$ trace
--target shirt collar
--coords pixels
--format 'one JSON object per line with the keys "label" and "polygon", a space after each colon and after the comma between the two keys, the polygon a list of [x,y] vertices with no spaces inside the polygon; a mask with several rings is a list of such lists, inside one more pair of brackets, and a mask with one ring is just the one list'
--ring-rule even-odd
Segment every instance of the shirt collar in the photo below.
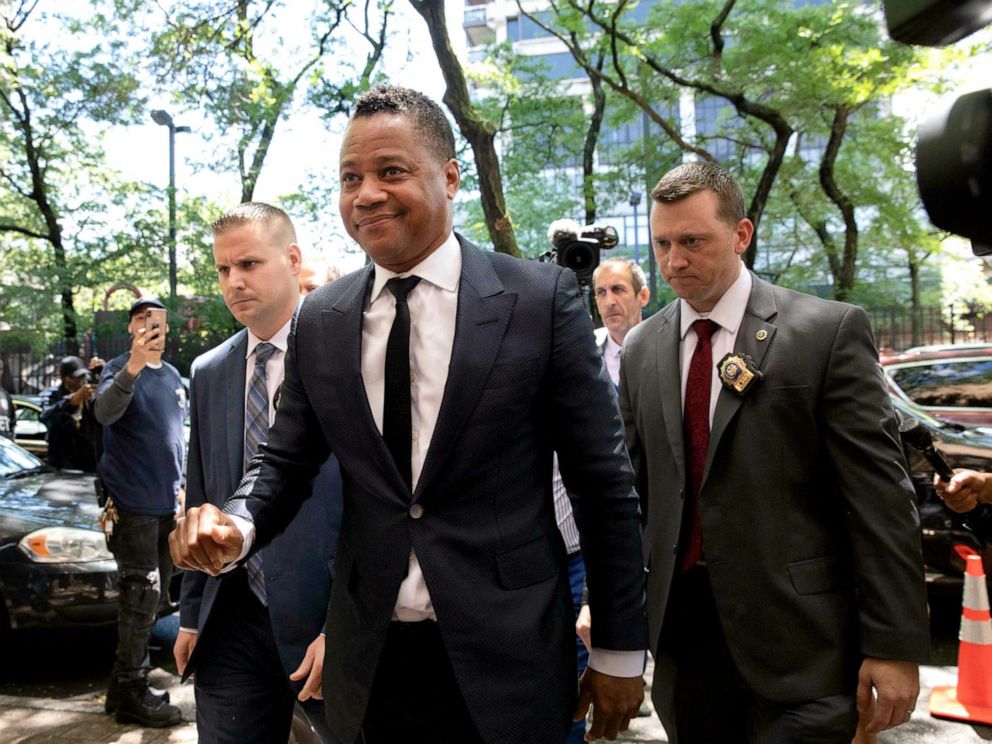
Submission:
{"label": "shirt collar", "polygon": [[752,274],[742,266],[739,276],[721,297],[710,312],[701,314],[694,310],[686,300],[680,298],[681,336],[683,340],[694,322],[699,319],[709,319],[715,322],[722,328],[736,334],[747,306],[752,286]]}
{"label": "shirt collar", "polygon": [[612,355],[617,356],[622,352],[622,347],[615,342],[610,334],[607,332],[606,337],[604,356]]}
{"label": "shirt collar", "polygon": [[[275,347],[284,353],[288,350],[288,338],[292,323],[292,316],[267,342]],[[248,342],[246,355],[246,359],[250,358],[258,344],[263,343],[250,329],[246,329],[248,334]]]}
{"label": "shirt collar", "polygon": [[389,279],[398,276],[418,276],[423,280],[447,292],[457,291],[462,265],[461,247],[457,238],[452,231],[446,240],[435,250],[409,271],[399,274],[374,263],[375,272],[370,299],[370,305],[378,299]]}

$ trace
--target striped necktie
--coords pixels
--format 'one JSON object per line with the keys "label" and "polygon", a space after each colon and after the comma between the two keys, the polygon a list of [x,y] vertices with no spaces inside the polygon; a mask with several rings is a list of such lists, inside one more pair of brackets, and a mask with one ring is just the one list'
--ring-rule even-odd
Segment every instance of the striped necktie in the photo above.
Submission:
{"label": "striped necktie", "polygon": [[[245,413],[244,459],[246,471],[249,462],[257,454],[259,445],[266,441],[269,425],[269,412],[265,365],[276,349],[272,344],[264,342],[257,345],[254,350],[255,362],[248,390]],[[267,607],[267,601],[264,576],[262,569],[262,558],[260,553],[255,553],[248,560],[246,565],[250,588],[263,605]]]}

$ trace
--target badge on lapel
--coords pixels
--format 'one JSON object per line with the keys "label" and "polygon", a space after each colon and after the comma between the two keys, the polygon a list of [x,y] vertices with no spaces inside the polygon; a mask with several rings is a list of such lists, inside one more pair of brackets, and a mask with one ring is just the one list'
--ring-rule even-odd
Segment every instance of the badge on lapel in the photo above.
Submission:
{"label": "badge on lapel", "polygon": [[717,365],[720,380],[724,387],[741,397],[747,394],[754,383],[762,378],[762,373],[756,366],[755,362],[748,354],[738,353],[727,353]]}

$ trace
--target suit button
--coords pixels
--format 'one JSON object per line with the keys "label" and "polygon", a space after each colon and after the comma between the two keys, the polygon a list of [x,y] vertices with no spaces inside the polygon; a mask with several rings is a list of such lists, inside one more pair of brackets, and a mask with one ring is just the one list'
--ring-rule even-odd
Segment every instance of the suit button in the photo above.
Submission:
{"label": "suit button", "polygon": [[424,512],[423,506],[418,503],[411,506],[409,513],[410,517],[414,519],[420,519]]}
{"label": "suit button", "polygon": [[673,555],[677,555],[678,551],[678,545],[676,544],[674,545],[673,546]]}
{"label": "suit button", "polygon": [[680,489],[680,499],[683,499],[684,501],[684,489]]}

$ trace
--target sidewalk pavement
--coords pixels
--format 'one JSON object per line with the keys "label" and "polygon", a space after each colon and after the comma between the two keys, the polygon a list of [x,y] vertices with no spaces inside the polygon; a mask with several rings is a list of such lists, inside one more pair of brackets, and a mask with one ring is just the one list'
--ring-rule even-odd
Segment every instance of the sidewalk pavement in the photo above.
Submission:
{"label": "sidewalk pavement", "polygon": [[[139,726],[117,724],[112,717],[103,712],[103,693],[89,693],[61,699],[0,695],[0,744],[146,744],[191,743],[196,741],[193,685],[179,685],[176,675],[156,668],[149,677],[154,686],[169,690],[172,702],[182,708],[184,721],[181,725],[167,729],[146,729]],[[911,722],[878,737],[879,744],[931,744],[938,741],[942,744],[977,744],[992,740],[992,727],[977,727],[934,719],[928,713],[929,690],[935,685],[956,683],[956,667],[930,667],[921,668],[921,695]],[[617,741],[657,744],[668,741],[657,717],[634,718],[628,731],[621,734]]]}

